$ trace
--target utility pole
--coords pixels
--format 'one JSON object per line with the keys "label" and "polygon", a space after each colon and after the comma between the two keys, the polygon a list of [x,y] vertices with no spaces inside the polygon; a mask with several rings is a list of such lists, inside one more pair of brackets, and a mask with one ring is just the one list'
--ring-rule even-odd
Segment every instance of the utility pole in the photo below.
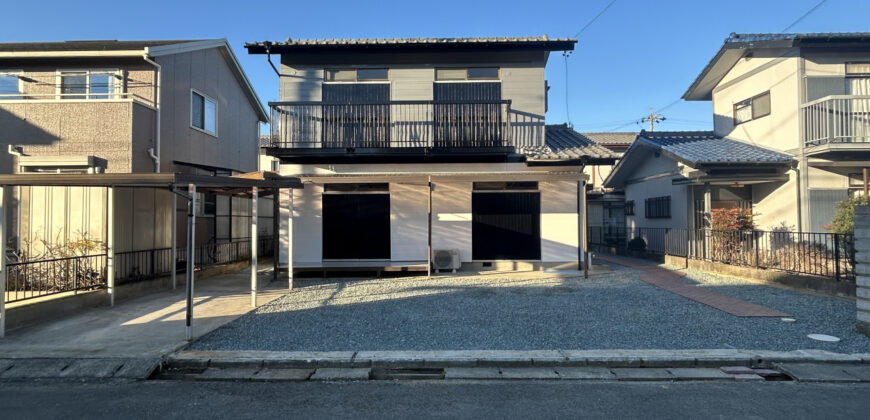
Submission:
{"label": "utility pole", "polygon": [[667,119],[663,115],[657,114],[654,111],[651,106],[649,116],[642,118],[640,122],[649,122],[649,131],[654,131],[654,124],[662,122]]}

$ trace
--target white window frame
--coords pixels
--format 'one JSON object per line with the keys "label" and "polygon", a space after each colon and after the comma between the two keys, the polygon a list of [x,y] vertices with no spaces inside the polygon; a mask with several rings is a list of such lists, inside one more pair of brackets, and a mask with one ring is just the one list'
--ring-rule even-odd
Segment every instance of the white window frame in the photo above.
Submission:
{"label": "white window frame", "polygon": [[18,79],[18,97],[14,98],[4,97],[0,97],[0,100],[19,100],[25,98],[24,89],[24,81],[21,79],[25,72],[22,70],[0,70],[0,76],[16,76]]}
{"label": "white window frame", "polygon": [[[219,121],[219,105],[217,100],[196,89],[190,88],[190,95],[188,99],[190,106],[190,111],[189,124],[192,129],[209,135],[218,139]],[[193,123],[193,118],[192,97],[194,93],[214,103],[215,107],[215,119],[214,123],[215,131],[211,132],[202,128],[196,127]],[[203,116],[205,113],[205,109],[203,109]]]}
{"label": "white window frame", "polygon": [[[65,69],[56,69],[56,80],[55,91],[56,99],[60,100],[64,99],[62,92],[62,78],[65,73],[84,73],[86,78],[86,92],[82,95],[86,97],[80,100],[114,100],[120,97],[123,93],[124,86],[121,69],[117,68],[106,68],[94,69],[90,68],[84,69],[69,68]],[[101,93],[95,94],[91,92],[91,78],[92,74],[108,74],[116,78],[113,84],[112,91],[108,93]],[[95,99],[91,96],[104,95],[109,98]]]}

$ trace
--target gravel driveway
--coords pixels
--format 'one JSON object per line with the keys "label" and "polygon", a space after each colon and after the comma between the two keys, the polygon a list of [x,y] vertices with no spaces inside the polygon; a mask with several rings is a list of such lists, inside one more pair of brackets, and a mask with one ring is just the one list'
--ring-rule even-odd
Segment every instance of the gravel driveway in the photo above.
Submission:
{"label": "gravel driveway", "polygon": [[[415,350],[484,349],[526,350],[535,349],[657,349],[736,348],[762,350],[820,349],[845,353],[870,352],[870,339],[855,332],[855,303],[842,299],[805,294],[731,278],[689,272],[687,279],[725,294],[789,313],[798,321],[790,324],[777,318],[739,318],[673,294],[638,280],[639,270],[613,265],[612,270],[586,279],[535,273],[491,274],[466,277],[415,277],[372,279],[299,279],[299,288],[211,333],[191,345],[196,350]],[[806,337],[813,332],[841,337],[838,343],[817,342]]]}

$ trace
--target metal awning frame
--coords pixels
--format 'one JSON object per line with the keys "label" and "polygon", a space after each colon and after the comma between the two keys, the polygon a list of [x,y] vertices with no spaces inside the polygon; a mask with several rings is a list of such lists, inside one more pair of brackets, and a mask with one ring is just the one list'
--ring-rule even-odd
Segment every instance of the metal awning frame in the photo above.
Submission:
{"label": "metal awning frame", "polygon": [[[248,197],[252,200],[251,225],[251,305],[256,308],[257,284],[257,198],[274,193],[274,212],[275,238],[279,236],[278,222],[280,214],[288,220],[288,271],[288,287],[293,288],[292,245],[292,188],[303,188],[299,178],[285,177],[269,172],[261,172],[234,176],[212,176],[175,173],[123,174],[59,174],[31,173],[0,175],[0,243],[5,254],[5,246],[7,239],[6,212],[10,186],[103,187],[107,190],[106,269],[107,292],[110,306],[114,306],[115,294],[114,256],[115,252],[114,237],[114,188],[143,188],[166,189],[172,192],[171,207],[171,255],[177,256],[176,220],[177,196],[188,200],[186,274],[186,339],[192,339],[195,256],[194,251],[196,204],[194,198],[198,190],[222,195]],[[6,257],[0,254],[0,338],[4,337],[6,319],[5,296],[7,280]],[[276,241],[275,272],[277,277],[279,256],[277,249],[281,241]],[[174,263],[171,275],[172,287],[176,287],[176,268]]]}

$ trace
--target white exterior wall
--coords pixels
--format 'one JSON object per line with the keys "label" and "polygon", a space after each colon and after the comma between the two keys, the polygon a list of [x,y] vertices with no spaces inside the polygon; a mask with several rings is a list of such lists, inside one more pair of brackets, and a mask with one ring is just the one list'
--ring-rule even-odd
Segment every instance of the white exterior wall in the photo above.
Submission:
{"label": "white exterior wall", "polygon": [[390,221],[391,261],[426,261],[428,244],[428,192],[427,185],[398,183],[391,183],[389,187],[390,191]]}
{"label": "white exterior wall", "polygon": [[472,182],[438,182],[433,193],[433,249],[458,249],[460,253],[461,262],[472,262],[472,221],[471,206]]}
{"label": "white exterior wall", "polygon": [[541,195],[541,257],[543,262],[566,262],[578,260],[579,235],[580,230],[578,212],[578,183],[570,181],[556,181],[552,182],[538,182]]}

